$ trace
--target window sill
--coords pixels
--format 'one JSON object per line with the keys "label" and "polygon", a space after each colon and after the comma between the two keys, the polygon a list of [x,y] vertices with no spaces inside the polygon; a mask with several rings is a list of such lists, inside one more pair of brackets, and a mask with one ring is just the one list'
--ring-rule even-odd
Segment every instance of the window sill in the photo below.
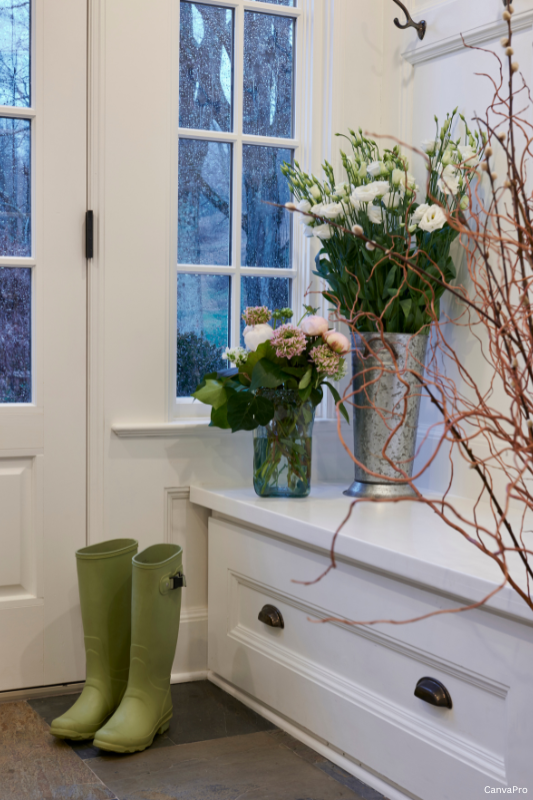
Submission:
{"label": "window sill", "polygon": [[[174,438],[186,436],[206,436],[228,435],[231,431],[218,428],[213,428],[209,426],[210,419],[206,418],[186,418],[176,421],[163,423],[125,424],[116,424],[111,427],[112,432],[120,438]],[[315,422],[315,432],[322,433],[337,432],[337,420],[325,419],[320,419]],[[345,422],[342,426],[348,428]]]}

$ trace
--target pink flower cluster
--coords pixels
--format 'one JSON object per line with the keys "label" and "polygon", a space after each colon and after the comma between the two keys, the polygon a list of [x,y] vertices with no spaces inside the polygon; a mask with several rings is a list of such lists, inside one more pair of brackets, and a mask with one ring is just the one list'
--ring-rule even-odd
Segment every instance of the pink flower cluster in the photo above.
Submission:
{"label": "pink flower cluster", "polygon": [[259,307],[248,307],[243,311],[242,317],[247,326],[253,326],[268,323],[273,313],[265,306]]}
{"label": "pink flower cluster", "polygon": [[344,361],[341,355],[333,351],[328,344],[317,346],[310,351],[310,358],[315,364],[319,372],[331,377],[338,376],[342,369]]}
{"label": "pink flower cluster", "polygon": [[270,341],[275,350],[277,358],[291,358],[300,355],[306,348],[307,342],[305,334],[297,326],[290,324],[285,324],[276,329]]}

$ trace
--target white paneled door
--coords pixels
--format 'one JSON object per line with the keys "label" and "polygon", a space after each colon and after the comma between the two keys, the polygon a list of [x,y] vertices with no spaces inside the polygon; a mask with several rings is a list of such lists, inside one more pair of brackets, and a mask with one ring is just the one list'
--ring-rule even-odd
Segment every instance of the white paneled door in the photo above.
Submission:
{"label": "white paneled door", "polygon": [[70,682],[83,678],[84,665],[74,551],[85,544],[86,528],[86,293],[87,265],[83,243],[83,228],[87,192],[86,145],[87,0],[0,0],[0,691]]}

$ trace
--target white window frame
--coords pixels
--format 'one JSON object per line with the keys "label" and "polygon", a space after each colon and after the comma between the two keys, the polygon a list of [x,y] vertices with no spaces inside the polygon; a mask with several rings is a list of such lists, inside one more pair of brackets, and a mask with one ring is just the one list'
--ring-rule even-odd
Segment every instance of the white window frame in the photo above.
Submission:
{"label": "white window frame", "polygon": [[0,403],[0,411],[3,418],[11,416],[23,419],[42,413],[42,271],[36,268],[40,260],[42,232],[40,194],[38,188],[42,183],[42,160],[40,156],[42,144],[42,129],[39,112],[41,97],[42,69],[40,69],[42,49],[41,43],[43,23],[41,3],[31,0],[30,7],[30,95],[31,103],[30,107],[0,106],[0,117],[25,120],[30,122],[30,173],[31,191],[30,204],[31,226],[31,255],[26,257],[0,256],[0,267],[31,269],[31,401],[27,403]]}
{"label": "white window frame", "polygon": [[[231,347],[240,343],[240,280],[242,275],[291,279],[291,303],[296,316],[303,305],[305,293],[312,280],[312,258],[310,244],[303,240],[297,220],[293,220],[292,251],[292,269],[241,267],[242,151],[242,144],[251,144],[292,149],[294,158],[306,169],[311,169],[311,139],[313,111],[313,50],[315,31],[316,0],[297,0],[297,7],[291,7],[253,0],[196,0],[202,4],[234,9],[234,51],[233,132],[228,133],[179,127],[179,12],[180,0],[176,0],[173,25],[175,35],[174,60],[173,117],[174,121],[172,165],[171,231],[170,332],[171,336],[169,374],[169,419],[209,417],[211,408],[189,398],[176,398],[176,353],[177,277],[179,272],[227,275],[231,276],[232,291]],[[178,138],[203,139],[233,144],[232,171],[232,266],[216,266],[177,264],[178,181]],[[295,19],[295,49],[293,95],[294,121],[292,139],[242,134],[244,33],[245,11],[254,11]]]}

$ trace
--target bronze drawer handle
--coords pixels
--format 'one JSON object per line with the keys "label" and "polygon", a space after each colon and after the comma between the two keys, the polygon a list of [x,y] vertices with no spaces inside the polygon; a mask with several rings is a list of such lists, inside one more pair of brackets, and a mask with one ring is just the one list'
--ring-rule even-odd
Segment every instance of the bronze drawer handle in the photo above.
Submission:
{"label": "bronze drawer handle", "polygon": [[269,626],[284,629],[284,621],[281,612],[274,606],[270,604],[265,604],[259,613],[258,620]]}
{"label": "bronze drawer handle", "polygon": [[444,685],[436,679],[429,677],[424,677],[419,680],[414,691],[415,696],[424,701],[435,706],[448,708],[452,709],[452,700],[450,694]]}

